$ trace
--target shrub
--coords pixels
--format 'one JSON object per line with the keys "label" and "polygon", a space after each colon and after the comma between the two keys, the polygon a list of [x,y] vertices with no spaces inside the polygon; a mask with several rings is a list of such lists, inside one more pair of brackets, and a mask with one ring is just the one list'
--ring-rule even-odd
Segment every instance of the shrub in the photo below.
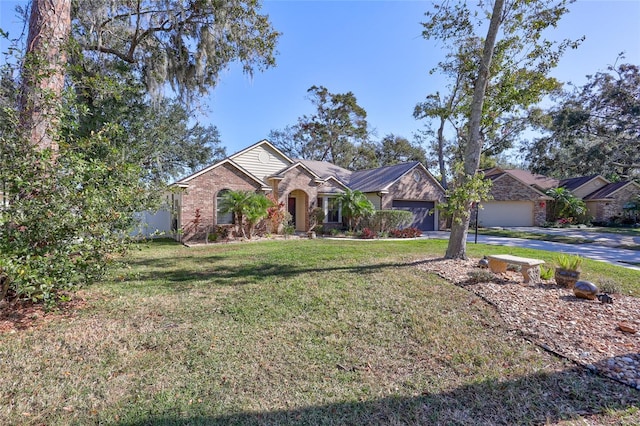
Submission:
{"label": "shrub", "polygon": [[285,213],[284,202],[278,202],[278,201],[273,194],[268,194],[267,197],[271,205],[267,209],[267,217],[266,219],[269,225],[269,233],[277,234],[281,226],[285,219]]}
{"label": "shrub", "polygon": [[544,280],[551,280],[554,276],[554,272],[553,268],[544,266],[545,265],[541,265],[540,268],[540,278]]}
{"label": "shrub", "polygon": [[476,270],[469,272],[469,279],[464,283],[470,284],[474,284],[492,282],[495,277],[493,273],[487,270]]}
{"label": "shrub", "polygon": [[598,287],[600,291],[604,293],[617,294],[621,293],[621,287],[618,282],[611,278],[603,277],[605,278],[599,278],[597,282],[598,282]]}
{"label": "shrub", "polygon": [[402,228],[410,224],[413,220],[413,215],[411,212],[403,210],[378,210],[366,219],[363,226],[368,227],[376,231],[381,232],[388,233],[392,230]]}
{"label": "shrub", "polygon": [[286,212],[285,213],[285,218],[283,224],[283,233],[287,239],[289,235],[293,235],[295,232],[295,226],[292,222],[292,217],[290,213]]}
{"label": "shrub", "polygon": [[363,228],[362,232],[361,233],[361,238],[364,239],[373,239],[377,237],[377,233],[369,228]]}
{"label": "shrub", "polygon": [[422,235],[422,231],[420,229],[413,227],[409,228],[399,229],[392,229],[389,233],[391,237],[396,238],[416,238]]}

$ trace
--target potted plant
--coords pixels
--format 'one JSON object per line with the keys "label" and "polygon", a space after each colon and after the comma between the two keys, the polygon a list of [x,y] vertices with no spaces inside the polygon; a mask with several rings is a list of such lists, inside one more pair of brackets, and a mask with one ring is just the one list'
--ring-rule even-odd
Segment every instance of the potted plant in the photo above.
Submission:
{"label": "potted plant", "polygon": [[556,257],[555,280],[557,284],[567,288],[573,288],[575,284],[580,278],[580,267],[583,261],[583,258],[577,255],[569,255],[563,254]]}

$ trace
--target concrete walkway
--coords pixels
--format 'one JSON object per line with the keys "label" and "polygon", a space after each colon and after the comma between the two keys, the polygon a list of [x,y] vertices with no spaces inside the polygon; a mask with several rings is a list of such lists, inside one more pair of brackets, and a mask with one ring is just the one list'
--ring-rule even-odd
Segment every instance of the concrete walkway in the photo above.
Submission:
{"label": "concrete walkway", "polygon": [[[499,237],[484,235],[478,235],[478,243],[494,245],[529,248],[554,252],[572,254],[576,254],[590,259],[609,263],[617,266],[621,266],[629,269],[640,270],[640,251],[621,249],[603,245],[601,241],[604,239],[607,244],[614,244],[618,237],[638,238],[614,234],[605,234],[595,233],[596,238],[584,236],[584,238],[594,239],[597,242],[586,244],[569,244],[546,241]],[[449,239],[449,232],[443,231],[432,231],[423,233],[423,238]],[[468,235],[467,244],[473,244],[475,236],[471,229]],[[517,228],[520,230],[526,230],[530,233],[532,228]],[[560,235],[570,235],[567,232]],[[569,231],[582,231],[573,229]],[[639,241],[634,244],[640,244]]]}

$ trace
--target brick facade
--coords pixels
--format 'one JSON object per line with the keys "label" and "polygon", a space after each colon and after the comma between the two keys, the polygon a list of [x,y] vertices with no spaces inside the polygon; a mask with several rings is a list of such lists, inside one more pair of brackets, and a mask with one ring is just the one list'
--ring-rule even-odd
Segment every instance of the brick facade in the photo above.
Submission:
{"label": "brick facade", "polygon": [[[545,224],[547,215],[546,212],[546,207],[549,198],[528,185],[508,174],[504,174],[499,178],[494,180],[489,194],[493,197],[493,201],[533,201],[533,216],[534,226],[541,226]],[[475,220],[474,216],[471,221]]]}
{"label": "brick facade", "polygon": [[[381,209],[392,209],[392,204],[394,199],[407,200],[420,200],[442,202],[444,198],[444,193],[438,184],[423,170],[417,167],[412,171],[401,178],[390,187],[388,193],[382,195]],[[418,173],[420,177],[418,181],[414,178],[414,173]]]}
{"label": "brick facade", "polygon": [[624,205],[640,194],[640,188],[633,184],[629,184],[612,194],[608,200],[587,201],[587,204],[591,204],[589,210],[594,216],[591,220],[599,222],[608,222],[613,218],[622,214]]}
{"label": "brick facade", "polygon": [[[214,168],[196,177],[189,182],[189,186],[183,192],[179,227],[182,231],[182,241],[197,240],[206,240],[206,234],[216,222],[216,198],[219,191],[224,189],[256,191],[260,190],[260,185],[235,167],[227,163]],[[196,221],[196,213],[197,209],[201,217]]]}
{"label": "brick facade", "polygon": [[[309,230],[309,210],[317,206],[318,197],[332,197],[344,191],[343,183],[349,180],[351,172],[323,162],[298,163],[288,158],[266,141],[262,141],[222,161],[183,179],[175,184],[182,192],[176,196],[177,215],[172,216],[182,241],[203,241],[218,223],[216,199],[221,190],[243,190],[272,192],[276,199],[284,204],[294,217],[297,232]],[[374,182],[366,195],[379,203],[378,208],[391,209],[394,200],[420,200],[438,203],[444,200],[444,192],[435,179],[423,168],[411,163],[405,163],[394,169],[381,168],[379,172],[373,171],[367,178]],[[343,226],[338,221],[325,226]],[[329,208],[325,198],[323,208]]]}

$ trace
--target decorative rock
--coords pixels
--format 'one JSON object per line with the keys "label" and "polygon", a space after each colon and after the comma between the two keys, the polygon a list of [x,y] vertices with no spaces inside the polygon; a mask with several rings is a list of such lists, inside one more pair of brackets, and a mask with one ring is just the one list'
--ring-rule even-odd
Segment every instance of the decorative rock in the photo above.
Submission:
{"label": "decorative rock", "polygon": [[618,326],[621,331],[628,333],[634,334],[638,331],[637,330],[627,323],[619,323]]}
{"label": "decorative rock", "polygon": [[596,295],[599,291],[596,285],[590,282],[586,281],[579,281],[576,282],[573,290],[576,297],[581,298],[592,300],[596,300]]}
{"label": "decorative rock", "polygon": [[489,261],[485,255],[478,263],[478,266],[481,268],[488,268],[489,266]]}

